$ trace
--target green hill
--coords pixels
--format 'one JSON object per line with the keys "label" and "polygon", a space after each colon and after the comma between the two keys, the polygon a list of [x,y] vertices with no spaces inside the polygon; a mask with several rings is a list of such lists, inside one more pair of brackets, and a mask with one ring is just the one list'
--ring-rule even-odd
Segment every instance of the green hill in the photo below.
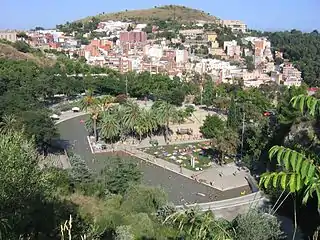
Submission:
{"label": "green hill", "polygon": [[18,44],[12,43],[5,43],[4,41],[0,41],[0,58],[3,58],[13,60],[22,60],[35,62],[37,64],[41,66],[45,66],[52,65],[55,61],[46,57],[40,52],[42,51],[36,51],[35,49],[31,48],[27,48],[28,51],[23,51],[19,49]]}
{"label": "green hill", "polygon": [[163,20],[174,19],[181,22],[207,21],[212,22],[216,21],[218,18],[212,16],[204,11],[190,8],[184,6],[172,5],[168,5],[156,7],[150,9],[134,10],[126,10],[121,12],[111,13],[104,13],[94,16],[91,16],[84,19],[78,20],[84,22],[91,20],[94,17],[99,19],[100,21],[113,20],[120,20],[118,21],[129,20],[143,22],[149,22],[153,20]]}

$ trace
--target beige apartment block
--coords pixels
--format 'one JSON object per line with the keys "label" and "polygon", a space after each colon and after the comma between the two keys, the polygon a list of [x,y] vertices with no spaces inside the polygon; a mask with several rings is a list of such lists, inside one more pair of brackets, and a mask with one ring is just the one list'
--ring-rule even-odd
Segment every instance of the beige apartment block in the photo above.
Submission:
{"label": "beige apartment block", "polygon": [[0,30],[0,39],[4,39],[8,41],[14,42],[17,41],[17,35],[16,37],[17,32],[15,31],[6,31]]}
{"label": "beige apartment block", "polygon": [[227,27],[231,28],[233,32],[243,32],[243,33],[247,32],[247,25],[241,21],[237,20],[222,20],[222,25]]}

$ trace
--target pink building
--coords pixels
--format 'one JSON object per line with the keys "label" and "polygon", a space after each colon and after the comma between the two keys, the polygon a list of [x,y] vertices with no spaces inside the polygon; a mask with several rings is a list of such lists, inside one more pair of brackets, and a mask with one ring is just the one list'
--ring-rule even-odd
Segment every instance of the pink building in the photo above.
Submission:
{"label": "pink building", "polygon": [[147,41],[147,33],[142,31],[133,31],[127,32],[129,31],[125,31],[120,33],[120,42],[121,44],[130,43],[146,43]]}

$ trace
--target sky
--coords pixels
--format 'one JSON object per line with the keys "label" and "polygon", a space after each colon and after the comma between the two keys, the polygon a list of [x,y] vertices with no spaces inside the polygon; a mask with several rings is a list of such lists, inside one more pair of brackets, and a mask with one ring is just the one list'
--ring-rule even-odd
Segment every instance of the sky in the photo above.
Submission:
{"label": "sky", "polygon": [[52,28],[67,21],[71,21],[98,14],[104,12],[113,12],[125,10],[149,8],[156,6],[173,4],[178,5],[183,5],[188,7],[200,9],[222,19],[241,20],[245,22],[250,29],[265,30],[287,30],[296,29],[304,31],[320,30],[320,0],[271,0],[267,1],[251,0],[151,0],[120,0],[116,1],[104,0],[55,0],[51,1],[39,0],[0,0],[0,7],[1,11],[0,18],[0,29],[15,29],[24,30],[33,28],[39,26],[46,28]]}

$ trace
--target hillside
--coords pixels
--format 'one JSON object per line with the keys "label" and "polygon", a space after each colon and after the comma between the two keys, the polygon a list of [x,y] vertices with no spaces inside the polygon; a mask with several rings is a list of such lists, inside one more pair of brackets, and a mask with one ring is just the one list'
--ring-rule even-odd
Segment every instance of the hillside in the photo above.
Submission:
{"label": "hillside", "polygon": [[155,7],[150,9],[134,10],[126,10],[121,12],[111,13],[104,14],[104,13],[94,16],[88,17],[79,21],[85,22],[89,20],[93,17],[97,18],[102,21],[111,20],[129,20],[143,22],[149,22],[153,20],[162,20],[175,19],[182,22],[191,22],[199,20],[206,21],[216,21],[217,19],[216,17],[212,16],[204,11],[190,8],[184,6],[172,5],[163,6]]}
{"label": "hillside", "polygon": [[43,56],[37,56],[36,54],[32,53],[26,53],[19,51],[14,47],[8,44],[2,43],[0,43],[0,58],[4,58],[12,60],[25,60],[34,62],[39,65],[43,66],[44,65],[51,65],[55,62],[51,59],[47,58]]}

